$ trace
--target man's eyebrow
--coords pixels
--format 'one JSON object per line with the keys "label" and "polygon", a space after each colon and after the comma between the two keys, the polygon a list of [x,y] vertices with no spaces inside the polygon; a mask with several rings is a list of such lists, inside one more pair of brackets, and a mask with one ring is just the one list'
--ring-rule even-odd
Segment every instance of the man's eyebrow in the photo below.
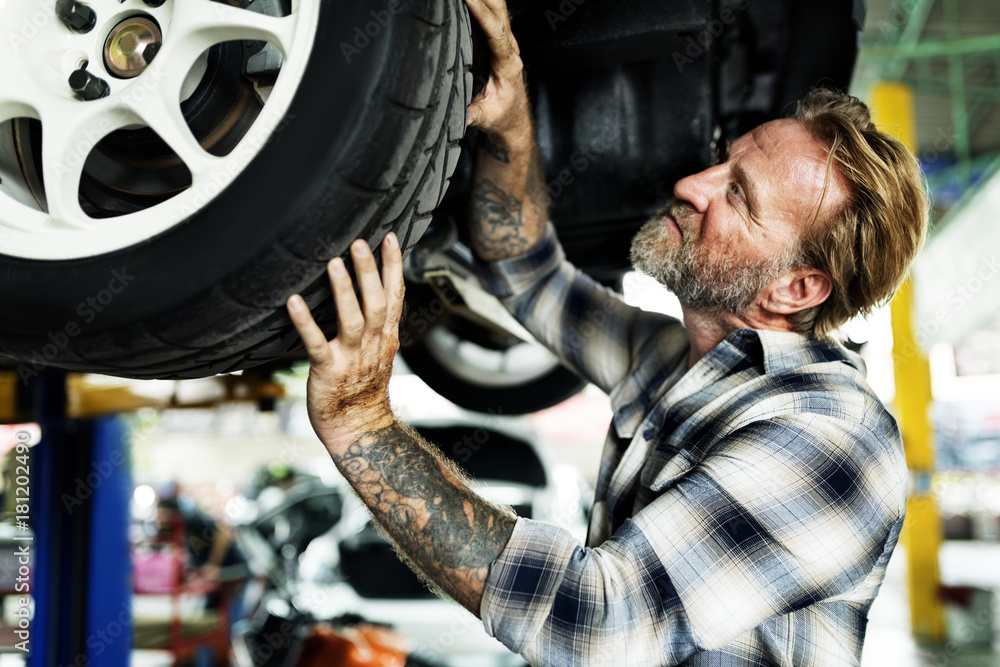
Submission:
{"label": "man's eyebrow", "polygon": [[748,206],[751,214],[755,213],[758,209],[758,200],[756,187],[753,181],[743,167],[738,162],[732,166],[733,172],[733,176],[745,194]]}

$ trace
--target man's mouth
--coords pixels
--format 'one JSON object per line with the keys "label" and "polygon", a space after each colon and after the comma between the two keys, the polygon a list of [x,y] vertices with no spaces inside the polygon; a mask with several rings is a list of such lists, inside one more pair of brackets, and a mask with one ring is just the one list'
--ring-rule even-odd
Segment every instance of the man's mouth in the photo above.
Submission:
{"label": "man's mouth", "polygon": [[671,214],[666,214],[664,218],[665,225],[673,229],[677,233],[679,237],[683,238],[683,234],[675,218]]}

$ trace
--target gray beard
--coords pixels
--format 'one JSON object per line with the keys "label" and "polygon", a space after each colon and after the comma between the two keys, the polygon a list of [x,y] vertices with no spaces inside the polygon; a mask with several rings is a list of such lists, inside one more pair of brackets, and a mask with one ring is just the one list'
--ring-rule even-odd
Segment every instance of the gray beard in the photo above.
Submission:
{"label": "gray beard", "polygon": [[659,214],[643,226],[632,241],[630,256],[634,268],[654,278],[675,294],[682,306],[695,311],[710,313],[730,313],[740,316],[744,315],[764,288],[797,264],[795,253],[785,253],[781,256],[758,261],[732,255],[711,260],[690,229],[683,221],[683,205],[673,204],[666,210],[673,210],[675,219],[684,233],[682,241],[678,241]]}

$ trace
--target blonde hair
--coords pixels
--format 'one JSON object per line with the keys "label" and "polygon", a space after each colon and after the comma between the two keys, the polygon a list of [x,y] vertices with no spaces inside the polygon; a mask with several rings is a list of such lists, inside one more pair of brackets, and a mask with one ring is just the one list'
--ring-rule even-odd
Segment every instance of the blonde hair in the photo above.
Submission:
{"label": "blonde hair", "polygon": [[801,263],[827,272],[832,280],[831,295],[821,304],[789,317],[798,332],[814,337],[826,336],[855,315],[865,315],[890,300],[907,275],[909,267],[926,238],[928,205],[919,163],[902,142],[877,128],[872,121],[868,107],[856,97],[821,88],[812,92],[799,102],[794,115],[814,138],[824,144],[829,152],[828,185],[835,169],[848,189],[846,201],[830,219],[817,222],[799,245]]}

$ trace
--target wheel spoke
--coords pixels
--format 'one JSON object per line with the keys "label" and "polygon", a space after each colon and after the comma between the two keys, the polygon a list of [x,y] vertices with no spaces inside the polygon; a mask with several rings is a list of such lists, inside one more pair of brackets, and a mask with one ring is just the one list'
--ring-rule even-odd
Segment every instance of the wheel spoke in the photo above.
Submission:
{"label": "wheel spoke", "polygon": [[84,163],[92,148],[100,140],[101,136],[93,136],[77,130],[79,123],[66,123],[46,122],[43,117],[42,142],[42,169],[48,213],[54,222],[85,229],[90,228],[87,219],[79,204],[79,185]]}
{"label": "wheel spoke", "polygon": [[164,85],[156,90],[152,97],[140,104],[129,104],[131,110],[145,122],[181,159],[191,173],[192,179],[196,178],[221,160],[206,151],[194,137],[182,113],[178,99],[179,87],[175,89],[172,85]]}
{"label": "wheel spoke", "polygon": [[294,14],[286,17],[273,17],[209,0],[176,0],[171,29],[171,38],[184,42],[186,47],[199,53],[219,42],[234,40],[262,40],[274,44],[287,56],[291,48],[296,18]]}
{"label": "wheel spoke", "polygon": [[134,123],[136,119],[129,111],[101,102],[83,104],[51,105],[42,118],[42,171],[48,212],[53,222],[83,229],[92,229],[89,217],[81,209],[79,201],[79,186],[84,165],[94,146],[110,133]]}
{"label": "wheel spoke", "polygon": [[[225,184],[246,167],[256,151],[241,150],[220,158],[203,149],[181,111],[182,96],[186,98],[202,78],[208,49],[223,42],[254,40],[265,42],[282,53],[282,74],[267,103],[276,118],[285,113],[305,68],[316,31],[321,0],[293,0],[290,16],[272,16],[210,0],[174,0],[158,14],[162,30],[160,49],[140,74],[132,79],[106,79],[110,92],[89,89],[75,95],[68,79],[76,67],[95,56],[90,38],[69,32],[52,16],[43,27],[33,17],[40,1],[0,0],[1,13],[17,27],[35,20],[38,39],[0,39],[0,61],[7,67],[0,74],[0,115],[5,141],[9,144],[11,118],[33,118],[41,122],[41,146],[32,145],[32,155],[41,155],[29,164],[26,177],[13,171],[0,188],[0,248],[9,248],[14,255],[36,258],[82,257],[126,247],[170,228],[181,216],[173,208],[156,205],[120,216],[116,207],[105,206],[99,221],[89,217],[90,205],[80,199],[80,186],[87,160],[96,146],[112,132],[148,127],[184,162],[193,182],[177,201],[197,208],[215,195],[208,187],[198,198],[191,193],[200,186]],[[249,138],[254,149],[263,143],[271,129],[266,123],[255,122],[242,140]],[[131,156],[108,154],[101,156],[128,170]],[[95,7],[118,11],[118,1],[94,0]],[[93,65],[87,69],[98,77],[101,70]],[[10,152],[4,144],[4,170]]]}

